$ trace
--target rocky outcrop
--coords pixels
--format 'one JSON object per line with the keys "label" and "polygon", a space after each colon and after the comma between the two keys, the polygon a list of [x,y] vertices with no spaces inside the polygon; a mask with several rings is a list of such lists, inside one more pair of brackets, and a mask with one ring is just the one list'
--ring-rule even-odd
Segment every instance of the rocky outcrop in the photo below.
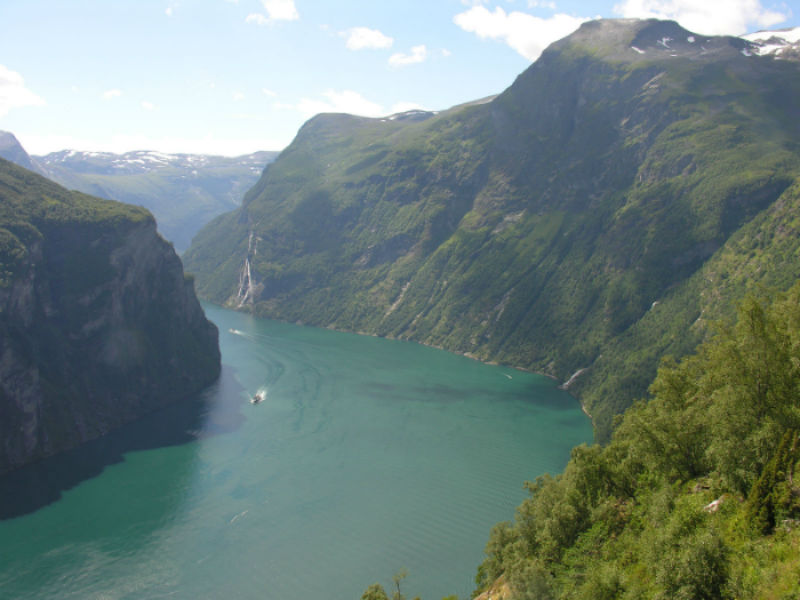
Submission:
{"label": "rocky outcrop", "polygon": [[217,329],[207,320],[195,295],[192,280],[184,276],[182,265],[171,245],[158,235],[153,217],[147,211],[67,191],[34,174],[0,160],[0,473],[104,434],[126,422],[204,388],[218,377],[220,366]]}

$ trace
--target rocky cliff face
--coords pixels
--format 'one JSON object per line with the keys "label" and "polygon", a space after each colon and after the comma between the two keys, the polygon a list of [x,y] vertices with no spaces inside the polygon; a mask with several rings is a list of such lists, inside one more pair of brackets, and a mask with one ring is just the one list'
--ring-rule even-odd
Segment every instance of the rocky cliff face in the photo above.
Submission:
{"label": "rocky cliff face", "polygon": [[216,327],[206,319],[174,249],[158,235],[154,219],[147,211],[70,192],[27,171],[0,160],[0,473],[81,443],[214,382],[221,368]]}

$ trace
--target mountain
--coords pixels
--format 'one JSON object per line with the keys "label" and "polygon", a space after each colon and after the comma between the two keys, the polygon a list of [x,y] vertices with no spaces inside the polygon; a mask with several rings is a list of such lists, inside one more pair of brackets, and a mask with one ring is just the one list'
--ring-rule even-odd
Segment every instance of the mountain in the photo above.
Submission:
{"label": "mountain", "polygon": [[749,287],[765,285],[785,289],[800,276],[797,212],[800,204],[800,63],[758,55],[756,43],[738,38],[696,35],[667,20],[598,20],[551,46],[499,96],[440,112],[376,120],[332,113],[311,119],[245,197],[241,208],[215,219],[197,235],[184,257],[186,269],[196,275],[199,295],[268,317],[420,342],[551,375],[577,394],[593,417],[598,440],[608,440],[614,416],[645,394],[662,355],[686,355],[707,335],[709,321],[727,315]]}
{"label": "mountain", "polygon": [[739,308],[737,321],[721,328],[690,357],[663,365],[652,385],[653,398],[626,411],[609,444],[576,447],[563,473],[525,484],[531,494],[517,509],[515,520],[495,526],[486,547],[486,558],[478,570],[476,600],[534,598],[593,600],[611,598],[662,599],[787,599],[800,597],[800,409],[797,399],[800,375],[800,283],[771,299],[748,297]]}
{"label": "mountain", "polygon": [[171,154],[149,151],[138,151],[121,154],[67,150],[33,158],[40,167],[39,172],[66,187],[97,196],[143,206],[155,214],[160,232],[173,243],[179,252],[186,249],[195,233],[214,217],[237,207],[246,191],[257,181],[264,167],[276,157],[278,153],[265,151],[236,157],[184,154]]}
{"label": "mountain", "polygon": [[147,210],[74,192],[0,158],[0,473],[95,438],[126,422],[202,389],[216,379],[221,369],[216,327],[207,320],[173,248],[157,233],[154,219]]}
{"label": "mountain", "polygon": [[761,31],[743,36],[743,38],[756,44],[755,52],[761,56],[772,56],[776,58],[794,60],[800,60],[800,27],[795,28],[770,31]]}
{"label": "mountain", "polygon": [[42,174],[39,165],[35,164],[31,158],[13,134],[5,131],[0,131],[0,157],[32,171]]}

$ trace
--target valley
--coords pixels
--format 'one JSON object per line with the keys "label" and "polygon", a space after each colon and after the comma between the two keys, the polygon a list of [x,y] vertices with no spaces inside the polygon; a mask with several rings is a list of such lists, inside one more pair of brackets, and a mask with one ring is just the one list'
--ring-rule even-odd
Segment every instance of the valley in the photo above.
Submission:
{"label": "valley", "polygon": [[[325,104],[260,87],[257,98],[276,112],[318,107],[284,150],[231,157],[141,150],[120,153],[67,150],[30,156],[11,133],[0,132],[0,587],[18,598],[264,596],[358,598],[492,599],[793,598],[800,594],[800,404],[800,28],[762,31],[742,36],[699,34],[671,20],[622,18],[575,21],[575,31],[548,46],[502,92],[437,111],[406,103],[386,115],[357,94],[327,89]],[[352,51],[388,49],[395,40],[366,29],[334,32],[318,27]],[[427,62],[451,60],[450,50],[417,47],[389,56],[385,72]],[[476,5],[452,19],[465,32],[468,14],[511,19],[520,14]],[[250,14],[246,23],[279,37],[273,16]],[[336,110],[344,97],[368,108],[366,117]],[[107,108],[129,96],[115,87],[97,95]],[[20,83],[0,64],[0,89]],[[216,83],[205,81],[195,99],[216,95]],[[258,122],[260,115],[238,111],[227,119]],[[237,90],[226,92],[238,105],[254,97]],[[155,102],[129,102],[157,117]]]}
{"label": "valley", "polygon": [[183,258],[203,297],[265,317],[409,340],[548,375],[569,384],[594,418],[598,441],[608,441],[615,416],[646,393],[662,355],[685,356],[706,336],[708,323],[730,315],[746,291],[763,285],[785,289],[800,276],[794,213],[797,207],[800,163],[797,97],[800,93],[797,61],[757,56],[759,45],[739,38],[698,36],[669,21],[593,21],[549,48],[498,97],[436,113],[415,111],[386,120],[325,113],[308,121],[235,211],[217,218],[198,234]]}
{"label": "valley", "polygon": [[[454,593],[468,598],[487,532],[497,518],[510,518],[525,493],[520,483],[531,473],[562,470],[574,445],[591,440],[591,427],[573,398],[542,377],[481,363],[418,345],[268,321],[206,304],[205,313],[219,328],[223,368],[219,381],[205,390],[74,451],[18,471],[0,480],[0,587],[13,598],[76,598],[120,594],[185,598],[217,596],[256,597],[265,591],[282,596],[357,598],[371,580],[387,581],[399,565],[409,568],[408,590],[431,599]],[[266,399],[255,406],[248,401],[258,388],[266,389]]]}

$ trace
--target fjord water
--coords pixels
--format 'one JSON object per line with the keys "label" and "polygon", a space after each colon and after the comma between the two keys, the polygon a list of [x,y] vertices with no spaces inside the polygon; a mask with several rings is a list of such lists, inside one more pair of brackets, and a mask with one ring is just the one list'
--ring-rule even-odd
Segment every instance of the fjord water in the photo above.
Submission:
{"label": "fjord water", "polygon": [[[546,378],[476,361],[420,345],[266,321],[206,304],[207,316],[219,326],[224,369],[220,381],[211,389],[75,451],[22,470],[0,480],[4,521],[0,521],[0,596],[11,598],[299,598],[356,599],[374,581],[390,586],[393,573],[407,568],[403,592],[434,600],[453,593],[467,599],[492,524],[513,518],[514,508],[525,496],[522,481],[562,470],[573,446],[591,440],[591,428],[576,401]],[[265,401],[255,405],[248,401],[259,388],[266,392]]]}

